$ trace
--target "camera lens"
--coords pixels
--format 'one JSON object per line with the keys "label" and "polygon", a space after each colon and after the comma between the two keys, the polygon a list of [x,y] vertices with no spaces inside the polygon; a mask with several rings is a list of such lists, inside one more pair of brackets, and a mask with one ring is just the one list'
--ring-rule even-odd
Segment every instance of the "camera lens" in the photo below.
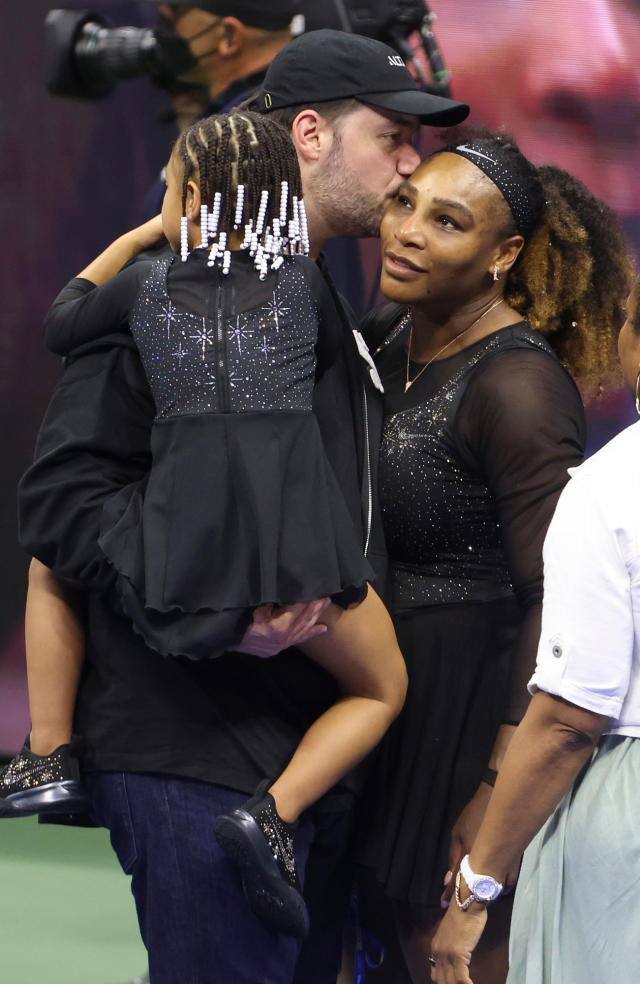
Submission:
{"label": "camera lens", "polygon": [[93,21],[85,23],[75,44],[74,51],[77,71],[87,93],[98,93],[111,87],[114,81],[136,78],[140,76],[152,74],[157,68],[157,42],[152,30],[126,26],[117,28],[105,27]]}
{"label": "camera lens", "polygon": [[55,9],[48,12],[45,22],[46,87],[51,94],[83,99],[95,100],[107,95],[117,81],[145,76],[166,81],[179,76],[196,63],[187,42],[172,31],[155,31],[149,28],[127,27],[112,27],[100,15],[86,11]]}

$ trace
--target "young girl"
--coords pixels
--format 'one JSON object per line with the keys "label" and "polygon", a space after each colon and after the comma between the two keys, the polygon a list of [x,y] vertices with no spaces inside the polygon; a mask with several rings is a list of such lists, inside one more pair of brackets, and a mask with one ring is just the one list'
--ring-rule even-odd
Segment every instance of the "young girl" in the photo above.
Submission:
{"label": "young girl", "polygon": [[[368,582],[371,570],[325,454],[311,404],[317,362],[329,363],[337,346],[338,318],[325,282],[310,258],[296,153],[284,128],[249,112],[201,120],[181,135],[169,161],[161,228],[179,255],[133,265],[114,276],[125,261],[160,234],[159,223],[149,223],[113,244],[60,293],[46,320],[50,347],[82,344],[128,323],[140,353],[156,405],[151,468],[143,480],[127,486],[105,503],[100,545],[113,567],[116,602],[150,646],[165,655],[210,658],[238,645],[257,606],[291,604],[329,596],[333,602],[322,615],[328,631],[300,647],[338,680],[344,696],[310,727],[284,772],[275,782],[265,781],[243,809],[217,819],[216,832],[223,849],[239,864],[248,903],[273,928],[304,936],[308,919],[297,881],[292,841],[298,816],[376,745],[402,706],[407,681],[389,616]],[[62,772],[68,749],[40,758],[25,748],[0,779],[6,811],[31,812],[47,807],[58,784],[75,780]],[[28,654],[30,681],[37,687],[36,659],[61,705],[70,708],[82,659],[80,646],[72,644],[52,671],[52,655]],[[56,774],[38,780],[38,768],[45,773],[49,758]],[[64,746],[70,733],[70,719],[59,738]],[[21,767],[30,775],[25,788],[20,785]],[[35,575],[48,579],[50,572],[35,567]],[[33,730],[39,726],[32,699]],[[41,804],[37,786],[47,787]]]}

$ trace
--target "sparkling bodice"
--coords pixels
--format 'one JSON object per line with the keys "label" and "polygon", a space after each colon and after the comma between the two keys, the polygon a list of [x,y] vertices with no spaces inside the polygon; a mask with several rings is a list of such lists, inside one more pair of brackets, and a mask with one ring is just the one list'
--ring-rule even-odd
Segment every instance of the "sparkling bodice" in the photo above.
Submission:
{"label": "sparkling bodice", "polygon": [[221,412],[310,411],[316,361],[314,347],[317,339],[318,319],[314,302],[298,258],[286,260],[277,273],[271,273],[261,285],[252,267],[241,262],[232,263],[231,272],[225,276],[219,270],[203,267],[203,291],[207,291],[207,317],[178,308],[167,293],[167,271],[172,260],[160,259],[156,261],[136,300],[130,322],[156,404],[158,420],[186,415]]}
{"label": "sparkling bodice", "polygon": [[466,453],[455,428],[457,414],[466,391],[478,368],[490,357],[508,349],[532,347],[550,351],[543,338],[523,325],[517,332],[498,332],[470,348],[465,356],[450,362],[452,371],[435,385],[428,374],[406,395],[392,395],[388,400],[380,463],[381,494],[386,538],[392,567],[394,602],[399,604],[483,601],[511,594],[511,579],[494,499],[479,463]]}

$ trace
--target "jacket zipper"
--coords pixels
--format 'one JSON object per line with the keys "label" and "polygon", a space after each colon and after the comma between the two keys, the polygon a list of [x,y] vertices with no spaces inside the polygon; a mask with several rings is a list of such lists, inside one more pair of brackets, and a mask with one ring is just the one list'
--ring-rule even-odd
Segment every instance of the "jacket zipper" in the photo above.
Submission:
{"label": "jacket zipper", "polygon": [[218,282],[217,313],[216,324],[216,367],[219,397],[219,407],[222,412],[230,412],[231,407],[230,392],[230,386],[228,376],[228,368],[226,364],[226,338],[224,328],[224,314],[222,300],[223,292],[221,282],[221,274],[219,269],[217,270]]}
{"label": "jacket zipper", "polygon": [[365,468],[367,487],[367,511],[365,529],[364,555],[367,556],[369,550],[372,522],[372,488],[371,465],[368,413],[368,404],[365,384],[362,382],[362,395],[364,430],[364,446]]}

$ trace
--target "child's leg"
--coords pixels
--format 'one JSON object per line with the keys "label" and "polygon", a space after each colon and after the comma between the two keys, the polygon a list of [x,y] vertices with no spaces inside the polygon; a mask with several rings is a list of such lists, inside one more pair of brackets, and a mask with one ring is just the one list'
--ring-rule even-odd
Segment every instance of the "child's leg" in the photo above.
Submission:
{"label": "child's leg", "polygon": [[306,653],[335,676],[345,695],[326,711],[306,732],[286,769],[270,787],[268,779],[259,786],[253,798],[231,814],[218,817],[214,827],[218,841],[232,860],[238,865],[247,902],[260,919],[273,930],[303,937],[308,930],[309,918],[299,885],[293,849],[294,827],[290,825],[306,807],[315,801],[375,747],[403,705],[407,683],[406,669],[389,616],[376,593],[370,588],[366,599],[359,606],[346,611],[335,606],[328,608],[323,617],[328,629],[327,633],[301,646]]}
{"label": "child's leg", "polygon": [[59,746],[70,742],[76,693],[84,656],[84,635],[81,622],[74,608],[73,593],[58,582],[52,572],[34,558],[30,564],[25,620],[26,655],[31,725],[30,746],[35,755],[48,755]]}
{"label": "child's leg", "polygon": [[30,567],[25,624],[30,709],[32,720],[31,736],[22,749],[0,773],[0,817],[18,817],[40,812],[71,813],[86,810],[88,797],[81,784],[76,749],[71,743],[73,711],[79,675],[83,660],[83,633],[80,621],[70,603],[70,597],[46,567],[34,559]]}
{"label": "child's leg", "polygon": [[321,618],[328,626],[327,633],[302,645],[303,651],[332,674],[341,686],[343,696],[316,720],[303,737],[289,764],[269,790],[275,801],[279,815],[287,822],[294,822],[300,813],[329,789],[375,747],[403,706],[407,683],[406,668],[388,612],[373,589],[369,588],[367,596],[359,606],[346,610],[332,604]]}

